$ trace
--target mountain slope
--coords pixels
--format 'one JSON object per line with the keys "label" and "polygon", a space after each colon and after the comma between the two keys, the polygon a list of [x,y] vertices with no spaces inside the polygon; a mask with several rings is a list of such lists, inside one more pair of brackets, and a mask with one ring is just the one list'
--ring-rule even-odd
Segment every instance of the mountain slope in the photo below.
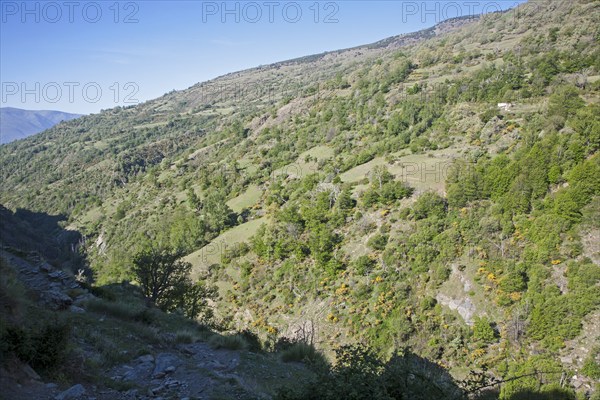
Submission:
{"label": "mountain slope", "polygon": [[[264,352],[259,348],[248,349],[249,342],[240,337],[235,341],[211,332],[209,328],[176,315],[167,315],[156,309],[147,309],[135,286],[119,285],[93,289],[54,267],[34,253],[19,250],[18,255],[0,249],[0,296],[0,334],[2,338],[0,371],[1,399],[14,400],[69,398],[93,397],[98,399],[117,400],[163,397],[178,398],[190,397],[201,398],[244,399],[269,398],[282,383],[282,378],[299,383],[309,381],[313,373],[306,365],[283,363],[279,358],[280,354]],[[10,349],[20,356],[21,360],[12,357]]]}
{"label": "mountain slope", "polygon": [[[560,389],[562,373],[580,378],[572,385],[593,385],[598,351],[562,364],[561,348],[593,335],[583,322],[600,306],[597,225],[600,188],[599,54],[598,2],[580,0],[524,4],[509,12],[451,21],[423,33],[385,40],[372,45],[293,60],[231,74],[130,108],[117,108],[60,125],[37,136],[0,148],[3,183],[0,199],[7,207],[68,214],[70,227],[84,233],[88,260],[99,283],[132,280],[131,256],[148,247],[182,248],[194,268],[193,276],[217,284],[221,297],[215,305],[216,318],[227,330],[251,329],[263,337],[308,335],[329,354],[340,344],[364,342],[386,357],[408,345],[416,353],[449,368],[456,377],[465,377],[471,369],[487,371],[510,382],[496,390],[502,399],[517,398],[518,390],[560,391],[566,399],[574,396],[571,388]],[[518,380],[513,378],[532,375],[545,370],[540,379]]]}
{"label": "mountain slope", "polygon": [[0,110],[0,144],[8,143],[41,132],[54,126],[62,121],[68,121],[82,116],[83,115],[67,113],[59,111],[41,110],[27,110],[9,107],[2,107]]}

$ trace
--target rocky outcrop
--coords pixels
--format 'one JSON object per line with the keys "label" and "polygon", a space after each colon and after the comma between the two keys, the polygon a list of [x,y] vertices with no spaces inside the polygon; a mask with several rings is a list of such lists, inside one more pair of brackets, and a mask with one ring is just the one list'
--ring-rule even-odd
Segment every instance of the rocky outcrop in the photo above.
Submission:
{"label": "rocky outcrop", "polygon": [[76,384],[58,395],[53,399],[58,400],[74,400],[79,398],[84,395],[86,391],[84,387],[80,384]]}
{"label": "rocky outcrop", "polygon": [[453,286],[454,290],[446,290],[445,292],[437,293],[436,300],[441,304],[459,313],[467,325],[473,325],[475,316],[479,314],[478,310],[470,295],[475,288],[472,282],[467,275],[457,264],[452,264],[452,271],[448,283],[453,282]]}
{"label": "rocky outcrop", "polygon": [[473,324],[473,319],[476,313],[476,308],[470,298],[466,297],[455,299],[442,294],[438,294],[436,298],[440,303],[446,306],[452,310],[456,310],[461,316],[464,320],[466,324],[471,325]]}
{"label": "rocky outcrop", "polygon": [[[51,310],[69,310],[73,312],[84,312],[85,310],[80,307],[72,305],[86,298],[94,297],[86,289],[82,288],[73,275],[56,268],[35,254],[30,254],[25,258],[11,253],[5,250],[0,250],[0,256],[6,260],[14,268],[17,273],[19,278],[28,289],[38,294],[38,299],[40,305]],[[77,297],[73,298],[70,296],[77,292]]]}
{"label": "rocky outcrop", "polygon": [[55,311],[60,310],[64,310],[71,306],[73,299],[59,290],[57,289],[51,289],[45,291],[41,293],[40,297],[40,301],[45,307]]}

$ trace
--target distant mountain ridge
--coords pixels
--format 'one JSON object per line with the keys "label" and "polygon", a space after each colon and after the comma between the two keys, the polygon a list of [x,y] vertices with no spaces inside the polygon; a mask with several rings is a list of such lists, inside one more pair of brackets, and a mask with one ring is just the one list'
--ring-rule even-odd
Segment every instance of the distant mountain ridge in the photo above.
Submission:
{"label": "distant mountain ridge", "polygon": [[10,107],[2,107],[0,110],[0,144],[8,143],[15,140],[22,139],[50,128],[60,122],[74,119],[83,115],[51,110],[28,110]]}

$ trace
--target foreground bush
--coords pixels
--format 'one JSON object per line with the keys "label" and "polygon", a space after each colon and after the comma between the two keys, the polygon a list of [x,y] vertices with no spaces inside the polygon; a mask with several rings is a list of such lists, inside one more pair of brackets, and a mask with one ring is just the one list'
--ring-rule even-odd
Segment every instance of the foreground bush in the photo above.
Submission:
{"label": "foreground bush", "polygon": [[322,353],[316,350],[314,346],[306,343],[301,342],[297,342],[292,344],[286,349],[282,351],[281,356],[282,361],[287,362],[304,362],[309,363],[315,365],[326,365],[326,360]]}
{"label": "foreground bush", "polygon": [[68,351],[68,346],[71,328],[66,322],[55,321],[57,322],[41,322],[36,325],[31,327],[11,326],[5,328],[1,333],[0,342],[2,342],[2,349],[3,357],[13,355],[22,361],[28,364],[37,370],[49,370],[63,363],[67,357]]}
{"label": "foreground bush", "polygon": [[[409,352],[395,355],[387,363],[382,361],[373,351],[365,347],[356,345],[342,347],[336,351],[336,363],[330,368],[318,371],[317,379],[298,391],[288,388],[282,388],[276,398],[280,400],[318,400],[335,400],[339,399],[354,400],[382,400],[405,399],[417,400],[444,399],[459,399],[463,394],[450,375],[442,368],[428,361]],[[299,349],[293,354],[301,354]]]}
{"label": "foreground bush", "polygon": [[240,334],[226,336],[224,335],[216,335],[212,336],[209,340],[209,344],[216,349],[240,350],[246,349],[248,345],[244,338]]}

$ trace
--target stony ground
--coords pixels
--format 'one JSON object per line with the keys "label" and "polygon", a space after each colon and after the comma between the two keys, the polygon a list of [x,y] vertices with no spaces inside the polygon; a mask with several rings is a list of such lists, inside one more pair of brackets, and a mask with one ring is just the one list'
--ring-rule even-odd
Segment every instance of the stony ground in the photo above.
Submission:
{"label": "stony ground", "polygon": [[[304,365],[297,363],[284,364],[271,354],[213,348],[208,342],[179,343],[167,341],[159,344],[148,344],[149,352],[104,371],[101,376],[96,376],[93,384],[66,377],[63,382],[55,382],[41,377],[29,365],[16,361],[10,361],[0,368],[0,400],[96,400],[225,399],[269,399],[278,386],[307,377],[308,372]],[[45,308],[80,314],[88,313],[84,302],[94,296],[81,287],[75,278],[43,261],[30,257],[24,258],[0,249],[0,255],[14,267],[20,280],[33,292],[37,294],[39,304]],[[82,349],[84,357],[94,357],[93,349]],[[70,297],[74,289],[80,294],[75,298]]]}
{"label": "stony ground", "polygon": [[275,373],[262,369],[259,363],[254,364],[251,360],[241,360],[240,352],[213,349],[205,343],[197,343],[181,345],[169,352],[141,356],[129,363],[119,366],[107,372],[109,378],[123,383],[122,390],[85,384],[65,385],[58,385],[52,382],[44,382],[34,371],[23,365],[16,365],[9,370],[2,370],[0,381],[3,390],[0,398],[8,400],[66,400],[70,399],[103,400],[112,400],[209,399],[267,399],[271,396],[263,392],[264,378],[271,378],[282,383],[287,381],[294,375],[291,371],[301,369],[301,365],[289,365],[290,371],[282,371]]}

